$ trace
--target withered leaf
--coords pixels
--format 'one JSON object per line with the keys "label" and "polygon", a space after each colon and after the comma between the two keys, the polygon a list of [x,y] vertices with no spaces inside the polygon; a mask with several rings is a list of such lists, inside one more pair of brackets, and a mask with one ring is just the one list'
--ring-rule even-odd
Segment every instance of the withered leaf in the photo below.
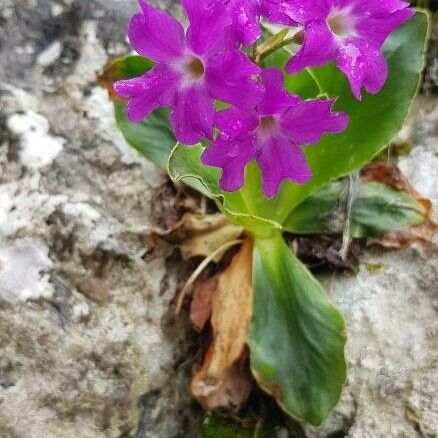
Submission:
{"label": "withered leaf", "polygon": [[[187,212],[182,218],[171,230],[163,231],[156,231],[156,233],[177,244],[180,248],[183,259],[188,259],[199,256],[204,257],[209,256],[215,251],[223,245],[238,238],[243,233],[243,228],[229,222],[225,216],[219,213],[213,214],[198,214]],[[224,253],[219,253],[211,260],[216,262],[220,260]]]}
{"label": "withered leaf", "polygon": [[212,309],[212,301],[213,295],[217,288],[218,282],[218,276],[214,276],[199,284],[194,291],[190,309],[190,318],[194,328],[198,333],[202,332],[211,315]]}
{"label": "withered leaf", "polygon": [[369,243],[372,244],[377,244],[386,248],[391,248],[396,249],[401,248],[405,248],[415,243],[421,243],[425,244],[431,242],[435,233],[438,231],[438,226],[433,221],[429,220],[422,225],[404,230],[401,230],[390,232],[378,239],[371,239]]}
{"label": "withered leaf", "polygon": [[252,382],[247,369],[243,366],[247,354],[246,345],[252,312],[252,244],[251,240],[246,240],[239,251],[234,257],[229,267],[218,276],[217,285],[212,297],[212,314],[211,318],[212,334],[212,342],[200,370],[196,372],[191,383],[191,390],[194,397],[207,409],[222,407],[235,408],[242,405],[246,400],[251,390]]}

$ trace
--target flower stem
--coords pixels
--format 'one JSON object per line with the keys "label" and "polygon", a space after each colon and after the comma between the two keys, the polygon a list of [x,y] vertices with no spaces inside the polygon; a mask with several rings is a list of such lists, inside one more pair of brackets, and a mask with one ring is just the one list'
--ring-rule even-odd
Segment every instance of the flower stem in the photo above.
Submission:
{"label": "flower stem", "polygon": [[291,37],[285,38],[289,30],[286,28],[274,35],[264,43],[257,47],[255,51],[253,49],[253,59],[258,65],[265,59],[272,54],[278,50],[292,43],[300,45],[303,43],[303,31],[300,30]]}

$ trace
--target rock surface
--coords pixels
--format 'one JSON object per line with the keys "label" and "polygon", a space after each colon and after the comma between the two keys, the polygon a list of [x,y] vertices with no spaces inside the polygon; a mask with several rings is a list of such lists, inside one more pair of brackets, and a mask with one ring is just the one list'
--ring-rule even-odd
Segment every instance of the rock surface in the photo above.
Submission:
{"label": "rock surface", "polygon": [[[173,249],[165,245],[150,248],[146,237],[151,227],[151,198],[163,181],[161,174],[130,150],[114,126],[111,106],[95,82],[96,75],[110,58],[128,51],[125,39],[127,20],[136,7],[136,1],[98,0],[0,0],[0,436],[6,438],[111,437],[168,438],[188,436],[192,406],[188,398],[184,363],[190,360],[190,336],[183,322],[173,319],[169,309],[176,290],[176,267],[169,257]],[[438,431],[437,374],[438,253],[436,244],[397,252],[368,251],[363,261],[384,266],[379,271],[370,273],[364,263],[357,277],[335,275],[324,280],[329,291],[346,315],[349,328],[348,357],[350,375],[341,404],[321,428],[304,428],[306,437],[434,437]],[[402,159],[400,166],[418,190],[438,203],[437,146],[438,142],[436,99],[420,100],[404,135],[415,144],[410,156]]]}
{"label": "rock surface", "polygon": [[0,284],[0,436],[5,438],[106,437],[136,436],[145,437],[174,437],[185,432],[185,413],[190,409],[186,389],[181,389],[183,374],[175,371],[179,363],[187,358],[186,347],[189,341],[184,325],[171,317],[170,306],[176,287],[175,266],[166,262],[173,248],[163,246],[151,249],[145,241],[151,225],[151,196],[163,180],[162,175],[129,149],[114,126],[111,104],[96,83],[96,75],[111,57],[129,51],[125,41],[126,25],[137,2],[105,1],[0,1]]}

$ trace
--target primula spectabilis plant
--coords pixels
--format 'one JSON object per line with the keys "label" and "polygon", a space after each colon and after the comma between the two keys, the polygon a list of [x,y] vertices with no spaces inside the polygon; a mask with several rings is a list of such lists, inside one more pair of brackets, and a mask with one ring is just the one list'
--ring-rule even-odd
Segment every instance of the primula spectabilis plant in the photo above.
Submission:
{"label": "primula spectabilis plant", "polygon": [[[316,280],[288,247],[283,238],[284,231],[300,234],[335,233],[326,219],[338,202],[343,185],[340,179],[358,170],[384,149],[402,126],[419,83],[427,30],[427,16],[400,0],[181,0],[187,26],[152,4],[140,0],[139,12],[133,16],[129,29],[129,41],[137,54],[115,61],[105,74],[113,85],[117,122],[128,142],[147,158],[166,169],[175,182],[182,181],[214,200],[220,211],[233,224],[241,227],[252,247],[252,278],[253,302],[247,339],[252,374],[263,389],[274,396],[285,412],[298,419],[317,425],[322,422],[339,399],[346,376],[344,353],[345,324],[341,315]],[[389,231],[421,223],[425,218],[418,203],[408,195],[377,183],[361,183],[356,204],[348,218],[352,237],[377,236]],[[387,211],[380,206],[398,205]]]}

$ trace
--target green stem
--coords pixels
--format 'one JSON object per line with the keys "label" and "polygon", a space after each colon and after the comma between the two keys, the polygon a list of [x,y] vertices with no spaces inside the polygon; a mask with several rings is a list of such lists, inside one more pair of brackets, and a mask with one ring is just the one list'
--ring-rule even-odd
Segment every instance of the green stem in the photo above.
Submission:
{"label": "green stem", "polygon": [[256,59],[256,62],[259,63],[261,62],[276,51],[288,45],[293,43],[298,44],[302,44],[302,41],[301,32],[296,33],[293,37],[287,38],[277,44],[268,50],[264,52],[259,53]]}

